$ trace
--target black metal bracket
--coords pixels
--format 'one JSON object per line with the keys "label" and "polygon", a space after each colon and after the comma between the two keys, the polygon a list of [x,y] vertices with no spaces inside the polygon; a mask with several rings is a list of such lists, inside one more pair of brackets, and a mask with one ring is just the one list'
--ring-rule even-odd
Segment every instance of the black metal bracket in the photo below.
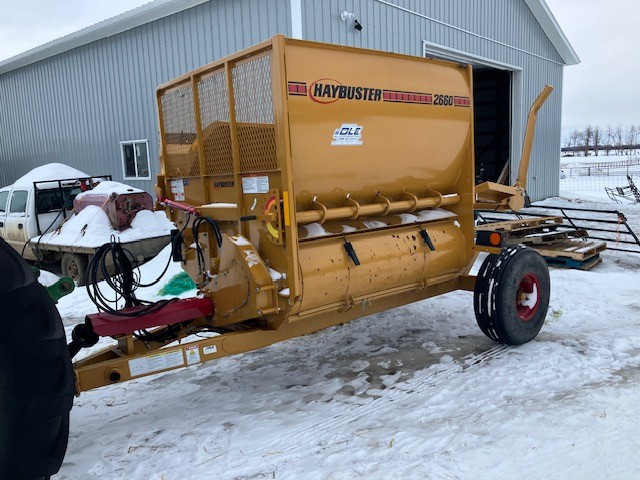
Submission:
{"label": "black metal bracket", "polygon": [[171,253],[173,262],[183,262],[184,260],[182,255],[181,246],[183,242],[183,238],[179,229],[172,229],[170,233],[170,243],[172,247]]}
{"label": "black metal bracket", "polygon": [[360,262],[356,253],[355,250],[350,242],[345,239],[344,247],[347,254],[352,260],[356,266],[360,266]]}
{"label": "black metal bracket", "polygon": [[435,251],[435,247],[427,231],[421,228],[420,229],[420,234],[422,238],[424,243],[428,246],[431,251]]}
{"label": "black metal bracket", "polygon": [[90,319],[87,316],[85,323],[77,324],[72,331],[72,341],[67,345],[72,359],[82,348],[89,348],[97,344],[99,340],[99,337],[93,330]]}

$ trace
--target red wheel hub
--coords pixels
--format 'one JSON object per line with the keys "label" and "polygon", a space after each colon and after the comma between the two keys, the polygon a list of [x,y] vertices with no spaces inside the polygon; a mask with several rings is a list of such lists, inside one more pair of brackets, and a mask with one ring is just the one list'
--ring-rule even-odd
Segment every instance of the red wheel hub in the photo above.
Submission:
{"label": "red wheel hub", "polygon": [[538,277],[532,273],[528,273],[521,279],[516,296],[516,307],[518,315],[524,322],[530,321],[534,316],[538,310],[540,303],[541,294],[540,289],[540,283]]}

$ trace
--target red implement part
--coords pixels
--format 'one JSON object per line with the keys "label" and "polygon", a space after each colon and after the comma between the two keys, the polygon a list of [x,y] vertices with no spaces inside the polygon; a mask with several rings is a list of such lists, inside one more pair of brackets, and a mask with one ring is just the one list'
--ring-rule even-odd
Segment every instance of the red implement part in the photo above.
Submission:
{"label": "red implement part", "polygon": [[[129,334],[135,331],[159,326],[175,324],[206,316],[211,315],[214,307],[211,298],[203,298],[179,299],[169,303],[155,312],[136,317],[119,316],[104,312],[93,314],[87,316],[96,334],[102,337]],[[146,307],[134,307],[121,310],[122,313],[134,313]]]}
{"label": "red implement part", "polygon": [[146,210],[153,211],[153,199],[147,192],[139,192],[116,194],[98,193],[98,194],[87,192],[79,199],[74,199],[74,211],[78,213],[88,206],[93,205],[97,206],[104,210],[108,217],[114,230],[122,231],[131,227],[131,223],[139,211]]}
{"label": "red implement part", "polygon": [[165,197],[159,196],[157,199],[157,201],[160,205],[165,206],[199,216],[199,212],[196,208],[189,205],[174,201],[169,199]]}

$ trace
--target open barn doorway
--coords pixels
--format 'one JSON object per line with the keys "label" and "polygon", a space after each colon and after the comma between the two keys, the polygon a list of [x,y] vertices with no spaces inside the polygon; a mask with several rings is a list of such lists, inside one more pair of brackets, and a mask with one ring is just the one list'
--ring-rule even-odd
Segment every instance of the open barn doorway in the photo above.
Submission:
{"label": "open barn doorway", "polygon": [[438,58],[472,66],[473,70],[475,168],[476,184],[488,181],[505,184],[512,184],[511,166],[517,165],[522,144],[522,105],[523,73],[521,68],[423,40],[423,56],[427,58]]}
{"label": "open barn doorway", "polygon": [[511,104],[512,92],[511,84],[512,76],[510,71],[478,66],[474,66],[474,118],[475,166],[476,184],[488,181],[505,184],[509,182],[510,172],[511,140],[512,108]]}

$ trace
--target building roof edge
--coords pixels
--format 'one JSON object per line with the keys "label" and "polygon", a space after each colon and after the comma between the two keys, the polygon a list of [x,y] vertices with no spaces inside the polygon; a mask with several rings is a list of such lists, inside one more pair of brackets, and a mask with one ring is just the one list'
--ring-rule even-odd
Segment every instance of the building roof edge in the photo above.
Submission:
{"label": "building roof edge", "polygon": [[552,12],[544,0],[524,0],[527,5],[537,20],[541,27],[556,49],[566,66],[567,65],[575,65],[580,63],[580,59],[567,38]]}
{"label": "building roof edge", "polygon": [[0,62],[0,75],[90,43],[106,38],[171,15],[194,7],[211,0],[156,0],[116,16],[97,23],[65,36],[46,43]]}

